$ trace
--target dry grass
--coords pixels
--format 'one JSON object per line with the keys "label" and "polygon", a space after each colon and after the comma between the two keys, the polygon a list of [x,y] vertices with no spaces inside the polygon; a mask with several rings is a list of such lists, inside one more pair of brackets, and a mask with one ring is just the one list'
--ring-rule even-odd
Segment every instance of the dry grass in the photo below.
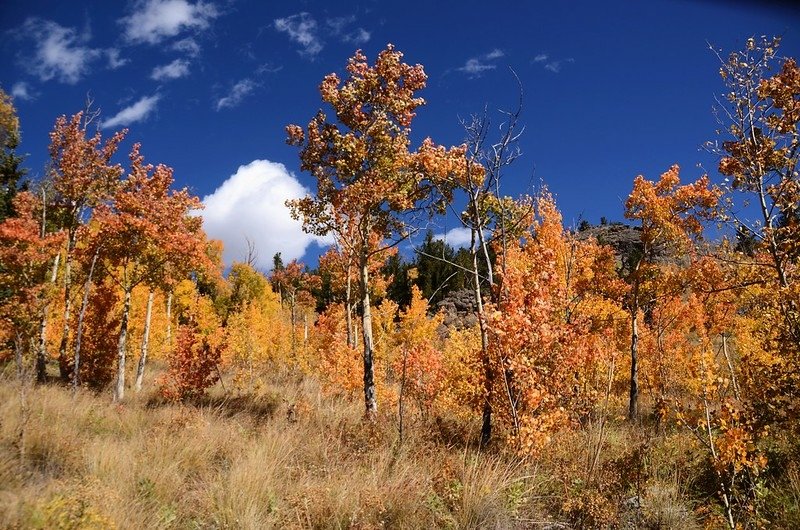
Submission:
{"label": "dry grass", "polygon": [[[695,508],[713,504],[707,499],[691,500],[693,475],[700,466],[681,432],[661,432],[611,419],[601,432],[596,424],[559,435],[537,461],[523,462],[506,454],[500,442],[489,452],[477,452],[467,442],[477,426],[421,419],[409,423],[404,442],[399,444],[393,411],[385,411],[376,423],[363,422],[361,404],[324,396],[315,380],[276,373],[255,394],[239,395],[216,388],[201,403],[182,405],[161,402],[151,387],[119,406],[111,404],[109,396],[80,392],[75,396],[61,386],[49,385],[30,389],[24,461],[19,458],[20,405],[15,380],[0,377],[0,528],[467,528],[621,528],[690,529],[699,527]],[[797,468],[788,483],[797,494]]]}
{"label": "dry grass", "polygon": [[151,389],[129,399],[122,407],[111,404],[107,396],[81,392],[74,396],[66,389],[52,385],[29,391],[29,416],[25,431],[26,460],[20,463],[18,437],[21,413],[15,381],[0,380],[0,528],[514,528],[526,518],[524,493],[530,482],[528,469],[500,455],[484,454],[440,444],[419,422],[401,446],[398,442],[393,419],[388,414],[375,424],[362,422],[360,404],[323,397],[314,381],[283,376],[252,396],[227,396],[218,388],[200,404],[183,406],[159,402]]}

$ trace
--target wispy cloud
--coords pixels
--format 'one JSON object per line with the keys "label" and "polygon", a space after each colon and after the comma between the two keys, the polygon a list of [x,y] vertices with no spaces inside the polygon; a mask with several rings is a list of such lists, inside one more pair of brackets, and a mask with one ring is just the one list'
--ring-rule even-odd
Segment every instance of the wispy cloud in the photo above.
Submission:
{"label": "wispy cloud", "polygon": [[239,105],[243,99],[251,93],[257,86],[255,82],[250,79],[244,79],[233,85],[233,86],[227,95],[217,100],[216,105],[216,110],[219,111],[226,108],[233,108]]}
{"label": "wispy cloud", "polygon": [[102,122],[102,128],[110,128],[129,125],[147,119],[156,109],[161,96],[157,93],[152,96],[143,97],[131,105],[123,109],[110,118]]}
{"label": "wispy cloud", "polygon": [[559,73],[561,70],[564,64],[573,63],[574,59],[573,58],[557,59],[552,58],[548,53],[540,53],[534,57],[532,63],[541,64],[543,68],[554,73]]}
{"label": "wispy cloud", "polygon": [[353,31],[349,33],[342,36],[342,40],[345,42],[357,45],[363,44],[369,41],[371,37],[371,33],[360,27]]}
{"label": "wispy cloud", "polygon": [[492,64],[491,62],[504,56],[504,52],[499,49],[495,49],[482,55],[468,59],[464,65],[464,66],[458,68],[457,70],[465,73],[471,77],[480,77],[485,71],[495,69],[497,64]]}
{"label": "wispy cloud", "polygon": [[329,18],[325,20],[325,24],[328,28],[331,34],[335,36],[340,35],[344,31],[345,27],[355,22],[356,18],[354,15],[347,15],[349,16],[333,17]]}
{"label": "wispy cloud", "polygon": [[28,83],[24,82],[17,82],[12,85],[11,91],[11,95],[16,99],[23,101],[29,101],[35,99],[35,95],[32,90]]}
{"label": "wispy cloud", "polygon": [[184,59],[177,59],[165,65],[155,67],[152,72],[150,78],[158,81],[162,81],[176,79],[187,76],[189,73],[189,61]]}
{"label": "wispy cloud", "polygon": [[353,14],[347,16],[329,18],[325,20],[325,25],[331,35],[346,43],[358,45],[363,44],[369,41],[372,33],[361,27],[350,29],[349,26],[356,22],[356,18]]}
{"label": "wispy cloud", "polygon": [[219,11],[213,3],[200,1],[193,3],[186,0],[140,0],[135,3],[131,14],[119,20],[124,28],[124,36],[127,41],[136,44],[144,43],[149,44],[157,44],[169,38],[174,37],[187,30],[199,31],[208,28],[212,20],[219,16]]}
{"label": "wispy cloud", "polygon": [[30,73],[36,76],[42,81],[48,81],[55,78],[62,82],[69,84],[75,84],[85,75],[89,72],[91,63],[102,55],[102,50],[91,48],[87,45],[90,36],[88,32],[79,33],[74,29],[62,26],[55,22],[38,18],[29,18],[16,33],[18,37],[34,39],[34,53],[32,57],[23,57],[24,65]]}
{"label": "wispy cloud", "polygon": [[182,39],[175,42],[170,46],[172,50],[180,52],[185,53],[191,57],[195,57],[199,54],[201,49],[199,44],[191,37],[186,38]]}
{"label": "wispy cloud", "polygon": [[108,67],[111,69],[116,69],[121,67],[129,62],[129,60],[125,58],[120,58],[120,50],[116,48],[110,48],[105,50],[108,62]]}
{"label": "wispy cloud", "polygon": [[316,20],[306,12],[302,12],[288,17],[275,19],[274,24],[275,29],[279,32],[286,33],[290,40],[294,41],[302,47],[299,53],[313,58],[323,49],[323,45],[318,35],[318,26]]}

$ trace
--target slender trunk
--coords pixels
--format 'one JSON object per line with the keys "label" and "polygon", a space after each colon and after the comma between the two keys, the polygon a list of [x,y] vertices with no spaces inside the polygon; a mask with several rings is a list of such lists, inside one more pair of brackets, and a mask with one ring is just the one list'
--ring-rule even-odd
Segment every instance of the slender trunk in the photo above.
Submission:
{"label": "slender trunk", "polygon": [[71,288],[71,272],[73,256],[73,252],[76,244],[77,230],[72,229],[68,239],[64,268],[64,306],[62,335],[59,348],[58,358],[61,378],[65,381],[69,381],[69,370],[67,362],[67,350],[70,326],[69,321],[71,310],[71,298],[70,294]]}
{"label": "slender trunk", "polygon": [[121,402],[124,397],[125,387],[125,371],[126,349],[126,343],[128,328],[128,321],[131,303],[131,288],[125,289],[124,303],[118,345],[118,363],[117,380],[113,400],[115,402]]}
{"label": "slender trunk", "polygon": [[[46,381],[47,343],[47,329],[49,309],[49,302],[43,307],[39,330],[39,341],[37,349],[36,370],[37,382],[42,383]],[[61,254],[57,253],[54,259],[50,283],[52,284],[56,283]]]}
{"label": "slender trunk", "polygon": [[492,432],[492,410],[491,397],[493,389],[494,376],[489,355],[489,348],[488,331],[485,316],[480,288],[480,281],[477,256],[477,252],[473,252],[473,272],[474,281],[473,292],[476,308],[481,338],[481,353],[484,376],[484,401],[482,415],[482,422],[480,444],[481,447],[485,447],[490,441]]}
{"label": "slender trunk", "polygon": [[634,295],[633,307],[631,307],[631,344],[630,348],[631,358],[630,387],[629,403],[628,420],[635,420],[638,416],[638,396],[639,392],[638,385],[638,343],[639,339],[638,324],[638,301],[636,295]]}
{"label": "slender trunk", "polygon": [[352,311],[352,294],[351,283],[352,283],[349,265],[346,276],[346,285],[345,302],[347,334],[347,345],[355,349],[353,326]]}
{"label": "slender trunk", "polygon": [[363,347],[364,381],[365,414],[368,419],[375,420],[377,413],[377,402],[375,390],[373,355],[373,341],[369,287],[368,257],[366,252],[362,254],[360,262],[360,281],[362,308],[362,327]]}
{"label": "slender trunk", "polygon": [[303,317],[304,329],[304,343],[308,342],[309,335],[308,316],[308,315],[304,313]]}
{"label": "slender trunk", "polygon": [[167,297],[166,316],[167,320],[166,339],[167,348],[171,348],[171,310],[173,294],[170,290]]}
{"label": "slender trunk", "polygon": [[290,295],[290,307],[291,329],[291,333],[292,355],[293,359],[296,359],[296,316],[295,293],[293,290]]}
{"label": "slender trunk", "polygon": [[85,315],[88,305],[88,299],[92,283],[93,274],[100,251],[96,251],[93,257],[87,277],[76,331],[76,339],[72,380],[73,391],[76,391],[80,384],[81,343],[82,339],[83,327]]}
{"label": "slender trunk", "polygon": [[399,441],[401,445],[403,441],[403,435],[404,403],[404,391],[406,379],[407,367],[407,357],[408,353],[407,349],[404,349],[402,367],[400,387],[398,407],[399,417]]}
{"label": "slender trunk", "polygon": [[15,349],[15,361],[19,386],[20,422],[17,437],[18,435],[17,445],[19,452],[20,475],[24,474],[25,469],[26,451],[26,445],[25,441],[26,435],[26,428],[29,416],[29,409],[27,399],[27,376],[24,364],[23,347],[23,339],[20,333],[16,332],[14,343]]}
{"label": "slender trunk", "polygon": [[137,393],[141,391],[148,350],[151,317],[154,295],[154,291],[151,290],[149,293],[146,311],[145,323],[142,341],[140,357],[138,362],[135,386],[135,390]]}
{"label": "slender trunk", "polygon": [[727,344],[727,336],[724,332],[722,335],[722,348],[724,357],[731,377],[731,381],[735,397],[737,401],[741,401],[740,390],[737,381],[733,364],[728,351]]}

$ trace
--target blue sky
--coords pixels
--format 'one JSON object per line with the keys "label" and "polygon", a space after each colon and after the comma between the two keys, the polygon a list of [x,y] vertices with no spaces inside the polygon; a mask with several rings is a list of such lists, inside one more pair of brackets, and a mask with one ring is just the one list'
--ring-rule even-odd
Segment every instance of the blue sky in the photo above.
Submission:
{"label": "blue sky", "polygon": [[[320,247],[291,220],[282,205],[285,198],[300,195],[314,183],[298,170],[297,150],[284,144],[286,123],[305,124],[321,105],[317,86],[327,72],[340,72],[356,48],[362,48],[371,60],[389,41],[405,54],[406,62],[423,64],[429,77],[424,106],[414,123],[414,141],[430,136],[440,144],[455,145],[464,139],[458,117],[514,106],[518,93],[509,66],[517,72],[524,87],[522,156],[504,176],[504,192],[512,196],[531,191],[530,185],[545,181],[554,193],[568,223],[582,216],[592,222],[622,218],[622,204],[637,173],[654,179],[674,162],[681,164],[684,181],[701,175],[700,163],[715,177],[715,160],[698,147],[714,137],[713,96],[723,91],[716,58],[707,48],[707,41],[727,51],[740,48],[750,35],[784,35],[782,55],[800,57],[800,12],[782,3],[657,1],[639,2],[271,2],[236,0],[152,0],[120,2],[47,2],[6,0],[0,13],[1,86],[14,95],[24,134],[21,148],[32,176],[44,173],[48,136],[56,116],[79,111],[89,93],[100,110],[104,133],[127,126],[130,130],[120,160],[135,141],[141,142],[146,160],[174,167],[177,186],[187,186],[206,201],[206,231],[226,242],[228,261],[245,256],[246,238],[254,243],[265,268],[278,250],[288,259],[305,255],[312,263]],[[442,233],[457,227],[455,220],[439,219],[431,227]]]}

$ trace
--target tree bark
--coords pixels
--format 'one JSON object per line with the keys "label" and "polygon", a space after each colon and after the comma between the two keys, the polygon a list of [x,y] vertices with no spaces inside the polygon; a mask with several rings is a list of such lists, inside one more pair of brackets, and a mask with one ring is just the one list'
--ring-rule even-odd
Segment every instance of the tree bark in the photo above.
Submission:
{"label": "tree bark", "polygon": [[140,356],[138,364],[135,385],[135,390],[137,393],[141,391],[148,350],[151,317],[154,295],[154,291],[150,290],[147,304],[145,321]]}
{"label": "tree bark", "polygon": [[477,255],[477,252],[473,251],[473,263],[474,283],[473,292],[476,305],[478,319],[481,338],[482,357],[482,361],[484,373],[484,389],[485,397],[482,414],[482,422],[480,444],[481,447],[486,447],[491,439],[492,429],[492,411],[491,396],[493,389],[493,382],[494,377],[489,356],[489,350],[488,331],[487,327],[480,288],[480,280]]}
{"label": "tree bark", "polygon": [[369,287],[368,256],[366,252],[362,254],[360,262],[360,281],[362,308],[363,366],[364,364],[364,375],[363,380],[364,384],[365,414],[368,419],[374,420],[377,415],[377,402],[375,390],[374,373],[374,358],[373,341]]}
{"label": "tree bark", "polygon": [[118,346],[118,363],[117,380],[113,400],[115,402],[120,402],[124,398],[125,386],[125,371],[126,349],[126,343],[128,328],[128,322],[131,303],[131,289],[126,289],[125,291],[123,311],[122,315]]}
{"label": "tree bark", "polygon": [[638,343],[639,339],[638,324],[638,300],[634,297],[633,307],[631,307],[631,344],[630,348],[631,358],[630,386],[628,420],[636,420],[638,416],[638,396],[639,392],[638,385]]}
{"label": "tree bark", "polygon": [[[47,345],[47,329],[49,310],[49,303],[43,307],[40,324],[39,335],[39,341],[37,349],[36,368],[37,383],[44,383],[46,379]],[[51,275],[51,279],[50,283],[54,284],[57,280],[57,276],[60,260],[60,252],[55,256]]]}
{"label": "tree bark", "polygon": [[64,267],[64,306],[62,335],[60,343],[58,356],[60,373],[62,380],[69,381],[69,370],[67,364],[67,350],[70,326],[69,321],[71,310],[71,299],[70,295],[71,285],[71,272],[73,253],[76,244],[77,230],[72,229],[68,241]]}
{"label": "tree bark", "polygon": [[347,337],[347,343],[349,347],[355,348],[352,314],[352,293],[351,282],[352,284],[349,265],[348,267],[346,277],[346,289],[345,298],[346,296],[345,305],[346,315]]}
{"label": "tree bark", "polygon": [[168,348],[171,348],[171,310],[173,294],[170,290],[167,297],[166,314],[167,321],[166,336],[166,341]]}
{"label": "tree bark", "polygon": [[72,380],[73,391],[77,390],[80,384],[81,343],[82,339],[83,327],[85,315],[88,305],[88,299],[92,283],[93,274],[99,252],[95,252],[87,277],[76,331],[76,339]]}
{"label": "tree bark", "polygon": [[291,331],[291,341],[292,355],[293,359],[296,359],[296,313],[295,296],[295,292],[293,289],[290,295],[290,309]]}

